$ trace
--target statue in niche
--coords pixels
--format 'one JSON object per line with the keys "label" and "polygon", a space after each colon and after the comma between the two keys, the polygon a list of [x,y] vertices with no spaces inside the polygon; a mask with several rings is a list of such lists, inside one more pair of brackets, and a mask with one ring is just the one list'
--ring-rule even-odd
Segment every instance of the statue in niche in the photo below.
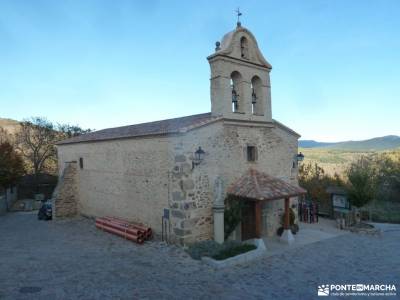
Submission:
{"label": "statue in niche", "polygon": [[215,179],[214,184],[214,204],[217,205],[224,205],[224,184],[222,178],[219,176]]}

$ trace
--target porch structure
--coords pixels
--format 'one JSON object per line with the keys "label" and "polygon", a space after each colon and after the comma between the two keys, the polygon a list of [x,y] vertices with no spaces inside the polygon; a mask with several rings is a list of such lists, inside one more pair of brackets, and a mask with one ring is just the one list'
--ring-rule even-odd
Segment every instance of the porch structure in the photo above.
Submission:
{"label": "porch structure", "polygon": [[289,243],[293,240],[290,230],[290,217],[289,213],[290,207],[290,198],[299,196],[304,194],[307,192],[303,188],[296,186],[285,181],[254,169],[249,169],[246,173],[233,183],[228,189],[228,194],[232,195],[241,199],[244,201],[242,211],[242,240],[253,238],[262,238],[262,202],[267,201],[284,200],[284,231],[282,238]]}

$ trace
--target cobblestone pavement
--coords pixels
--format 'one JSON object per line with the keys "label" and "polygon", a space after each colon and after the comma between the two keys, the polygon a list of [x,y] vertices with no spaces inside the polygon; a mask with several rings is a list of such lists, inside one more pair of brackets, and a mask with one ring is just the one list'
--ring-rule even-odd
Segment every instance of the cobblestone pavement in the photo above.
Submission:
{"label": "cobblestone pavement", "polygon": [[95,229],[93,221],[81,218],[64,221],[37,221],[35,214],[11,213],[0,218],[0,299],[317,299],[317,286],[321,284],[344,284],[371,283],[396,284],[400,290],[400,225],[384,226],[381,236],[350,234],[340,236],[293,249],[288,250],[281,254],[263,258],[253,263],[216,271],[198,261],[191,260],[179,247],[167,246],[159,242],[150,242],[141,246]]}

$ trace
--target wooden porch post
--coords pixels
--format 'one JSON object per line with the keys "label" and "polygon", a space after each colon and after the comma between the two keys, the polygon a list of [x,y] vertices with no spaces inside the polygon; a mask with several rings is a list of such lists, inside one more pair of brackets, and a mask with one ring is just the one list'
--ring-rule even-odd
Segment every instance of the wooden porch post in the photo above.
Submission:
{"label": "wooden porch post", "polygon": [[255,230],[256,236],[257,238],[261,238],[262,217],[261,201],[256,201],[255,204]]}
{"label": "wooden porch post", "polygon": [[284,207],[285,211],[284,224],[284,229],[287,230],[289,229],[290,225],[290,220],[289,205],[290,199],[291,198],[287,197],[285,199],[285,209]]}

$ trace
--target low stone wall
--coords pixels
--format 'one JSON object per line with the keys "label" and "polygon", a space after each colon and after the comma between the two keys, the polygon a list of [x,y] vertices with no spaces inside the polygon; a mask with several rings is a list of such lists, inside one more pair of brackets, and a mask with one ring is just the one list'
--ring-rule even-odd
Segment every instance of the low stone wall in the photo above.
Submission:
{"label": "low stone wall", "polygon": [[67,162],[62,175],[54,192],[53,197],[53,217],[58,218],[63,218],[76,216],[78,212],[78,196],[77,163],[75,162]]}

